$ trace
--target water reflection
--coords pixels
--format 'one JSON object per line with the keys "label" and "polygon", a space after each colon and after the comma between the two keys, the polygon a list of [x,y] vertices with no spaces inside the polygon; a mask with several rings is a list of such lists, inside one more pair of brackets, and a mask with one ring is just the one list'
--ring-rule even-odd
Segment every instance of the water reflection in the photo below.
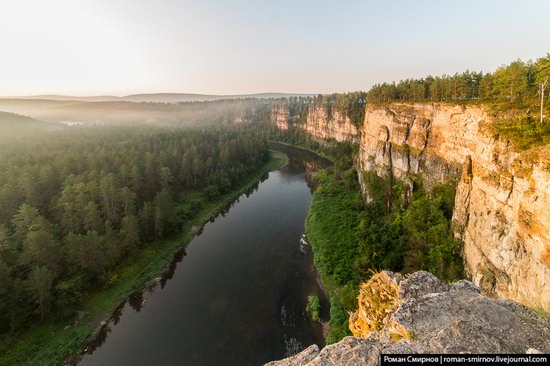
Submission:
{"label": "water reflection", "polygon": [[127,300],[125,300],[119,304],[114,311],[111,316],[107,321],[102,321],[96,329],[91,337],[92,340],[84,352],[88,354],[92,354],[95,350],[101,347],[105,342],[109,333],[111,332],[113,326],[117,325],[121,318],[124,309],[127,302]]}
{"label": "water reflection", "polygon": [[293,148],[286,145],[275,143],[270,143],[270,147],[280,151],[286,153],[289,158],[288,164],[280,169],[281,172],[292,174],[299,172],[303,172],[305,180],[312,193],[318,186],[318,182],[313,178],[313,174],[331,165],[329,161],[319,156],[313,154],[307,151]]}
{"label": "water reflection", "polygon": [[184,257],[187,253],[185,248],[182,248],[182,249],[178,251],[171,261],[169,265],[163,272],[161,276],[160,283],[161,290],[162,288],[163,290],[168,280],[172,279],[176,270],[177,266],[178,263],[182,261]]}
{"label": "water reflection", "polygon": [[117,310],[111,320],[98,331],[96,340],[80,361],[81,365],[114,365],[118,366],[144,364],[173,365],[258,365],[274,359],[284,358],[313,343],[324,346],[322,324],[311,321],[305,311],[308,295],[318,295],[322,306],[321,319],[328,319],[329,302],[319,285],[317,274],[314,269],[311,249],[304,237],[304,223],[311,200],[312,185],[309,178],[312,173],[328,165],[327,161],[308,152],[278,144],[277,149],[288,155],[289,163],[284,167],[263,177],[262,182],[252,187],[209,223],[196,229],[195,237],[187,247],[177,253],[155,283],[146,290],[134,293]]}
{"label": "water reflection", "polygon": [[139,312],[141,309],[144,303],[144,296],[143,291],[135,291],[130,295],[128,299],[128,303],[133,310],[137,312]]}

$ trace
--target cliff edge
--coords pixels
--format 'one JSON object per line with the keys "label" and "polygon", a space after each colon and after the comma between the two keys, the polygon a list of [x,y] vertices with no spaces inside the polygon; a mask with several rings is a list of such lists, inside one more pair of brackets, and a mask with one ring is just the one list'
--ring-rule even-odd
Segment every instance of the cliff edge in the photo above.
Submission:
{"label": "cliff edge", "polygon": [[[379,365],[379,354],[406,353],[550,353],[550,321],[516,302],[484,296],[472,282],[463,280],[451,285],[447,285],[428,272],[419,271],[405,278],[391,272],[382,272],[376,275],[367,283],[362,285],[358,300],[360,309],[350,317],[350,327],[358,337],[347,337],[338,343],[328,346],[321,350],[315,345],[290,358],[267,364],[274,366],[306,365],[310,366],[331,365]],[[373,301],[373,294],[377,294],[377,301]]]}
{"label": "cliff edge", "polygon": [[373,171],[379,175],[405,179],[412,174],[420,176],[425,186],[452,181],[458,183],[453,216],[453,232],[464,243],[463,256],[466,271],[473,282],[484,290],[515,300],[532,307],[538,307],[550,312],[550,156],[546,150],[521,153],[514,151],[510,142],[492,134],[489,127],[494,117],[484,106],[474,105],[465,106],[454,104],[404,104],[395,103],[385,106],[367,106],[360,140],[359,171],[366,172]]}

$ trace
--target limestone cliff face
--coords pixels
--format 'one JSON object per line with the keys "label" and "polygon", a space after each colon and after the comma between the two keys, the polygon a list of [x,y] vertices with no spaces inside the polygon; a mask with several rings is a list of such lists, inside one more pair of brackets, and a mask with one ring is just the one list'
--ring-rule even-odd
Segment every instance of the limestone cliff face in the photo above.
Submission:
{"label": "limestone cliff face", "polygon": [[361,130],[359,165],[359,171],[373,171],[382,176],[389,174],[403,180],[410,174],[419,174],[428,187],[438,182],[458,181],[453,223],[456,236],[464,241],[464,259],[466,270],[476,284],[503,297],[514,299],[528,305],[550,310],[550,154],[538,153],[535,157],[514,152],[508,142],[499,139],[484,131],[484,125],[492,118],[482,107],[439,104],[394,104],[387,107],[367,106],[364,123]]}
{"label": "limestone cliff face", "polygon": [[421,173],[425,183],[429,185],[439,182],[445,182],[459,177],[462,166],[467,157],[471,155],[479,142],[478,123],[487,119],[487,114],[483,109],[475,107],[463,107],[454,105],[395,104],[387,108],[367,107],[364,123],[361,130],[361,139],[360,168],[365,171],[375,171],[380,175],[385,175],[390,171],[396,178],[403,179],[409,174]]}
{"label": "limestone cliff face", "polygon": [[329,110],[326,105],[315,104],[310,106],[307,116],[306,123],[300,127],[313,136],[324,139],[332,138],[342,142],[343,141],[359,142],[359,132],[347,115],[337,110],[332,110],[329,117]]}
{"label": "limestone cliff face", "polygon": [[289,116],[289,110],[287,106],[274,106],[276,107],[272,107],[270,117],[271,124],[272,123],[276,124],[277,127],[282,130],[288,130],[290,117]]}
{"label": "limestone cliff face", "polygon": [[303,130],[312,136],[321,139],[334,139],[341,142],[346,141],[359,142],[359,132],[357,128],[346,114],[336,109],[329,110],[328,106],[321,104],[311,104],[308,109],[304,124],[299,122],[300,115],[290,115],[287,106],[277,106],[272,108],[271,115],[271,122],[276,124],[279,128],[284,130],[288,129],[290,125]]}

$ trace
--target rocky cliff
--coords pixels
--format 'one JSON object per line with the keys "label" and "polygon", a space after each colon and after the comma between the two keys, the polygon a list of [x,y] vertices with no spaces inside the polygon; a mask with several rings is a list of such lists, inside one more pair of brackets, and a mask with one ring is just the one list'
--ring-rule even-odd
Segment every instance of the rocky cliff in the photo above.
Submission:
{"label": "rocky cliff", "polygon": [[440,104],[394,104],[384,107],[368,106],[361,131],[359,165],[359,171],[374,171],[380,176],[390,175],[404,180],[409,174],[418,174],[428,188],[437,182],[457,181],[458,185],[453,222],[455,233],[464,243],[464,261],[466,270],[475,284],[506,298],[515,299],[525,304],[550,311],[550,154],[542,152],[534,154],[520,154],[513,151],[509,143],[486,131],[491,116],[483,107]]}
{"label": "rocky cliff", "polygon": [[344,112],[331,108],[325,104],[312,104],[308,106],[305,118],[305,122],[299,122],[304,119],[300,115],[290,114],[287,106],[276,106],[272,108],[271,115],[271,122],[276,124],[279,128],[285,130],[291,126],[303,130],[312,136],[321,139],[334,139],[341,142],[346,141],[359,142],[359,131],[348,116]]}
{"label": "rocky cliff", "polygon": [[[428,272],[417,272],[406,278],[390,272],[382,272],[362,287],[359,297],[359,309],[350,320],[350,326],[357,337],[346,337],[340,342],[320,350],[315,344],[297,355],[284,360],[269,363],[273,366],[364,365],[379,365],[379,354],[412,353],[528,353],[550,352],[550,321],[539,316],[532,311],[512,301],[500,299],[493,299],[480,294],[479,288],[469,281],[460,281],[450,286],[442,282]],[[376,331],[370,327],[374,324],[380,324]],[[382,313],[371,308],[385,309]],[[378,300],[373,301],[373,294]],[[375,294],[386,294],[381,297]]]}
{"label": "rocky cliff", "polygon": [[288,130],[290,122],[289,110],[288,107],[283,105],[284,106],[273,106],[271,110],[270,118],[270,122],[276,124],[277,127],[282,130]]}
{"label": "rocky cliff", "polygon": [[525,304],[550,311],[550,147],[536,153],[515,153],[509,142],[494,136],[487,130],[493,116],[482,106],[465,106],[454,104],[404,104],[394,103],[386,106],[367,106],[364,121],[359,131],[345,114],[321,104],[309,104],[306,116],[290,115],[288,106],[273,107],[270,120],[282,129],[287,129],[292,125],[320,139],[332,138],[341,141],[359,142],[360,150],[357,162],[359,172],[375,171],[379,176],[391,175],[405,181],[410,174],[420,176],[427,189],[436,183],[452,181],[458,184],[453,223],[456,236],[464,242],[463,255],[466,271],[475,284],[502,297],[515,299]]}

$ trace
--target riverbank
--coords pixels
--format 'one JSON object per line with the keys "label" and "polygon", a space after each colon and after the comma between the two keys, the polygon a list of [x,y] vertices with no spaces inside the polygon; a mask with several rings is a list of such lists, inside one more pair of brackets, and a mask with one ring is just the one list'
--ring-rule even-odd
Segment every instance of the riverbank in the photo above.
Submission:
{"label": "riverbank", "polygon": [[328,294],[330,301],[330,319],[328,326],[327,344],[335,343],[350,333],[348,326],[348,311],[353,311],[356,305],[357,281],[354,262],[358,255],[358,243],[356,235],[360,203],[360,192],[358,187],[350,187],[337,180],[330,174],[326,172],[319,172],[316,177],[320,184],[314,193],[312,203],[305,224],[305,232],[313,250],[315,266],[320,276],[322,283]]}
{"label": "riverbank", "polygon": [[113,270],[112,274],[117,278],[117,282],[112,287],[100,290],[88,295],[80,307],[78,319],[72,318],[50,317],[34,327],[10,338],[4,340],[0,350],[0,365],[57,365],[64,364],[68,358],[77,354],[88,343],[91,336],[102,320],[109,317],[112,312],[133,292],[144,287],[158,276],[161,271],[171,260],[175,253],[190,242],[193,237],[193,227],[200,226],[226,209],[227,205],[252,188],[267,173],[278,168],[286,163],[287,159],[281,152],[272,152],[271,160],[260,169],[243,180],[238,187],[222,196],[218,199],[203,206],[192,221],[187,224],[177,238],[149,244],[128,258],[125,263]]}
{"label": "riverbank", "polygon": [[[325,337],[327,344],[335,343],[351,333],[348,327],[348,312],[355,310],[357,302],[356,297],[359,283],[355,269],[355,261],[358,255],[358,249],[357,229],[359,214],[362,203],[360,188],[356,179],[342,179],[341,174],[344,167],[340,166],[335,168],[339,173],[323,171],[316,174],[315,178],[319,184],[313,195],[312,201],[305,224],[305,233],[313,251],[314,261],[320,284],[330,301],[330,320],[324,326]],[[269,141],[276,143],[289,146],[311,152],[331,161],[335,166],[337,161],[343,161],[342,156],[332,156],[320,150],[306,146],[277,141]],[[343,151],[334,150],[337,154]]]}
{"label": "riverbank", "polygon": [[331,157],[326,154],[322,151],[317,149],[317,150],[302,144],[295,144],[277,140],[268,140],[269,143],[273,143],[287,146],[300,149],[306,151],[310,152],[319,156],[333,163],[334,163],[334,158]]}

